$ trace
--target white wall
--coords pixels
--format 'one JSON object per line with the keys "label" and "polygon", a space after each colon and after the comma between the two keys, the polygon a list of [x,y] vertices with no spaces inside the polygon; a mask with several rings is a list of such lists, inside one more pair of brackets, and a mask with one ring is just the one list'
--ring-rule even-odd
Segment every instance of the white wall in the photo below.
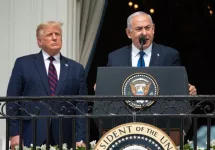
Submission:
{"label": "white wall", "polygon": [[1,17],[0,26],[0,34],[1,32],[0,41],[0,46],[1,44],[0,53],[1,53],[0,58],[1,62],[0,63],[1,77],[0,92],[0,96],[5,96],[7,86],[9,78],[14,62],[17,57],[25,55],[39,52],[40,50],[37,45],[36,40],[36,29],[37,25],[44,21],[51,20],[58,20],[64,22],[63,29],[63,47],[61,52],[65,55],[67,55],[66,47],[67,45],[67,16],[67,0],[0,0],[0,19]]}
{"label": "white wall", "polygon": [[[0,77],[1,75],[0,82],[0,96],[6,96],[6,90],[7,86],[14,62],[17,57],[25,55],[39,52],[40,50],[37,45],[36,40],[36,29],[37,25],[44,21],[51,20],[56,20],[60,21],[64,23],[63,30],[63,47],[61,51],[63,55],[67,56],[68,51],[67,50],[67,44],[68,46],[67,40],[68,18],[72,15],[67,12],[71,12],[71,6],[75,8],[74,4],[70,4],[77,1],[76,0],[0,0],[0,34],[1,32],[0,39]],[[2,139],[5,140],[5,121],[0,120],[0,138],[4,138]],[[4,146],[2,149],[5,150]],[[73,22],[76,20],[72,20]],[[71,19],[70,24],[71,26]]]}

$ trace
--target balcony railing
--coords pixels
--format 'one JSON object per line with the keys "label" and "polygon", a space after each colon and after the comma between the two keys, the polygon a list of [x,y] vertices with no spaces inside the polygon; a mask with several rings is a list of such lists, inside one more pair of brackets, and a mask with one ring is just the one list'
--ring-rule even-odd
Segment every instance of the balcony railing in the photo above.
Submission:
{"label": "balcony railing", "polygon": [[[171,123],[176,121],[180,132],[180,140],[179,144],[182,150],[184,142],[185,133],[191,126],[186,127],[189,119],[192,123],[194,150],[197,146],[197,127],[199,118],[205,118],[207,127],[207,143],[210,143],[211,120],[215,117],[215,95],[209,95],[188,96],[178,95],[168,95],[166,96],[100,96],[68,96],[46,97],[0,97],[1,107],[1,114],[0,119],[6,119],[6,150],[10,149],[9,143],[10,133],[9,125],[11,120],[18,120],[19,124],[19,134],[22,138],[23,132],[23,121],[31,119],[33,128],[32,133],[32,138],[33,150],[36,150],[36,136],[38,136],[36,130],[41,130],[36,128],[37,120],[43,118],[46,120],[46,124],[45,128],[47,129],[46,145],[49,146],[50,130],[50,124],[53,118],[57,118],[59,125],[59,149],[62,150],[63,138],[62,127],[64,119],[71,119],[72,123],[72,148],[75,150],[76,138],[75,130],[76,130],[75,124],[77,118],[86,118],[86,149],[89,150],[90,134],[93,134],[89,131],[93,128],[96,128],[99,133],[99,138],[109,129],[114,127],[122,123],[133,122],[146,122],[163,129],[169,136],[172,128]],[[125,101],[132,102],[140,100],[155,101],[151,106],[147,106],[143,102],[138,109],[127,105]],[[83,111],[87,103],[88,105],[88,111]],[[94,121],[96,125],[94,126],[90,126],[90,122]],[[73,114],[74,111],[79,111],[80,115]],[[20,149],[22,149],[22,140],[20,137]],[[48,115],[44,115],[44,111],[49,112]],[[210,149],[210,145],[208,144],[206,149]],[[78,107],[77,107],[78,103],[82,104]]]}

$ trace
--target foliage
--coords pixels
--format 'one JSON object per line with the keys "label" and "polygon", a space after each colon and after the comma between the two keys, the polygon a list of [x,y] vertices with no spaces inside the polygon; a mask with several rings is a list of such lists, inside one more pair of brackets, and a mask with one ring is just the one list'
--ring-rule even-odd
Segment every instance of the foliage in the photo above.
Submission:
{"label": "foliage", "polygon": [[[193,142],[188,140],[187,144],[186,144],[183,146],[183,150],[194,150],[193,146]],[[212,140],[210,143],[210,150],[215,150],[215,140]],[[197,150],[208,150],[206,148],[202,148],[197,146]],[[178,150],[180,150],[180,147],[178,147]]]}
{"label": "foliage", "polygon": [[[46,150],[46,145],[45,144],[41,146],[36,146],[36,150]],[[94,146],[95,148],[96,142],[97,141],[94,141],[90,142],[90,150],[93,150]],[[53,146],[50,146],[49,150],[59,150],[59,146],[57,145]],[[30,147],[28,147],[24,146],[23,149],[24,150],[33,150],[33,144],[31,144]],[[63,144],[62,147],[63,150],[68,150],[70,149],[68,149],[66,144]],[[84,147],[77,147],[76,150],[86,150],[86,148]],[[19,146],[17,146],[16,145],[15,150],[19,150]],[[70,150],[73,150],[72,147]],[[81,141],[82,143],[84,142],[82,141]]]}

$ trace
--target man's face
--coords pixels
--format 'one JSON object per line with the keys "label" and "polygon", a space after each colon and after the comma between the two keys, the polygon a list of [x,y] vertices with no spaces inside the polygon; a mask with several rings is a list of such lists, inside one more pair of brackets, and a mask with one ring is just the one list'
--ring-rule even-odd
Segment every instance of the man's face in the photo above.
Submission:
{"label": "man's face", "polygon": [[128,38],[130,38],[135,46],[139,49],[140,49],[140,45],[139,40],[140,35],[143,34],[146,40],[146,42],[143,47],[143,49],[145,49],[149,47],[153,41],[154,35],[154,25],[149,17],[149,16],[142,14],[143,15],[138,15],[132,18],[131,23],[131,29],[128,29],[127,27],[126,31]]}
{"label": "man's face", "polygon": [[53,56],[57,54],[60,50],[62,46],[62,32],[60,27],[56,26],[48,26],[44,28],[42,33],[43,34],[38,37],[37,38],[37,42],[40,48],[41,48],[47,53],[51,56]]}

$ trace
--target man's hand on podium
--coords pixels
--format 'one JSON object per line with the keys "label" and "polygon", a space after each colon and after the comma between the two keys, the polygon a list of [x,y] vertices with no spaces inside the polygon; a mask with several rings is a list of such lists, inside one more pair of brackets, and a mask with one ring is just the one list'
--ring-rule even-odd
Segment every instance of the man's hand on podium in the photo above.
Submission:
{"label": "man's hand on podium", "polygon": [[192,95],[197,95],[197,90],[194,85],[188,84],[189,88],[189,94]]}
{"label": "man's hand on podium", "polygon": [[96,84],[95,82],[93,89],[94,87],[94,92],[96,89]]}

